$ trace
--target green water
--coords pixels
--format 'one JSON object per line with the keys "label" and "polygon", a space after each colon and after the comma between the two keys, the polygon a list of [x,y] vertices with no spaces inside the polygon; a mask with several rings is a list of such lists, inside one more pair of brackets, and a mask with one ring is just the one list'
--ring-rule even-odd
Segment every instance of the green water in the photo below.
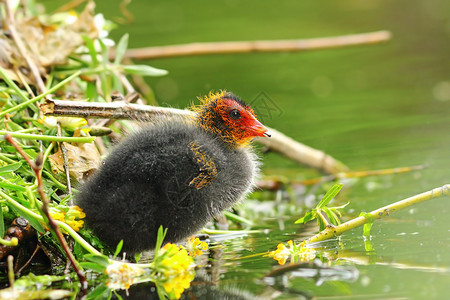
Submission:
{"label": "green water", "polygon": [[[344,215],[356,216],[362,211],[369,211],[450,182],[450,2],[445,0],[355,1],[219,1],[171,1],[133,1],[129,7],[135,18],[134,24],[122,24],[112,33],[115,40],[125,33],[130,33],[130,47],[138,47],[196,42],[323,37],[390,29],[394,38],[385,44],[297,53],[276,53],[223,55],[160,59],[145,62],[170,71],[167,77],[148,79],[160,104],[181,107],[212,90],[225,89],[233,91],[251,103],[262,91],[280,108],[278,112],[264,119],[264,123],[281,131],[301,142],[324,151],[342,161],[355,170],[363,170],[429,164],[426,170],[405,174],[366,178],[358,181],[344,181],[344,191],[339,199],[340,204],[351,201]],[[335,280],[323,281],[321,275],[315,279],[297,276],[293,273],[276,279],[273,286],[261,278],[278,264],[269,258],[239,258],[252,254],[275,249],[276,245],[291,238],[300,240],[313,233],[316,228],[292,225],[297,215],[277,209],[259,217],[261,227],[270,229],[269,234],[254,234],[217,242],[224,247],[215,268],[219,289],[232,289],[234,293],[256,295],[248,297],[287,299],[315,296],[325,299],[448,299],[450,295],[450,226],[448,198],[440,198],[397,213],[384,220],[376,222],[372,230],[373,252],[365,252],[361,228],[345,234],[341,240],[345,251],[333,243],[328,246],[347,259],[337,260],[329,266]],[[310,178],[321,174],[284,159],[274,152],[263,156],[263,175],[281,175],[297,179]],[[109,1],[98,1],[97,10],[111,19],[121,16],[119,10]],[[297,190],[295,201],[302,202],[306,195]],[[270,194],[266,200],[274,201],[276,194]]]}

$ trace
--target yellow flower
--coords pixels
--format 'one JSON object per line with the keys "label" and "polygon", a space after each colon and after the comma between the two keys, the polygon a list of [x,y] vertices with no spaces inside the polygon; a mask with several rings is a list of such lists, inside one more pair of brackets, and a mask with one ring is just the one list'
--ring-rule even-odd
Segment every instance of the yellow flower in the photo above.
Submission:
{"label": "yellow flower", "polygon": [[170,298],[174,298],[179,299],[184,290],[190,287],[190,283],[195,277],[193,257],[189,256],[187,250],[174,244],[168,243],[162,248],[158,254],[161,259],[156,262],[156,268],[159,272],[159,276],[158,281],[160,282]]}
{"label": "yellow flower", "polygon": [[135,282],[136,278],[143,274],[144,270],[138,266],[126,263],[120,262],[114,262],[105,269],[105,273],[109,276],[109,280],[106,284],[109,288],[114,289],[129,289],[131,285]]}
{"label": "yellow flower", "polygon": [[82,229],[82,227],[84,223],[84,221],[80,220],[78,220],[74,221],[68,220],[66,222],[71,228],[77,232],[78,232],[81,227]]}
{"label": "yellow flower", "polygon": [[50,209],[50,216],[55,220],[61,221],[64,222],[65,218],[65,212],[63,211],[57,210],[56,208],[52,207]]}
{"label": "yellow flower", "polygon": [[75,218],[81,219],[85,217],[85,214],[80,207],[76,206],[70,206],[68,212],[67,210],[65,221],[70,227],[76,231],[80,231],[78,230],[83,226],[84,222],[85,221],[79,220],[75,220]]}
{"label": "yellow flower", "polygon": [[202,242],[197,238],[191,237],[187,242],[186,246],[186,250],[187,250],[189,255],[193,257],[195,257],[203,254],[203,250],[204,251],[208,250],[208,245],[206,242]]}
{"label": "yellow flower", "polygon": [[297,261],[308,261],[312,260],[316,257],[315,252],[313,249],[306,247],[306,244],[303,242],[296,247],[291,239],[287,243],[289,247],[282,243],[278,244],[277,250],[271,251],[268,255],[269,257],[273,257],[280,265],[284,265],[289,257],[292,262]]}
{"label": "yellow flower", "polygon": [[79,220],[75,220],[76,218],[81,219],[85,217],[85,214],[80,207],[76,206],[71,206],[65,211],[59,208],[55,207],[51,207],[50,210],[50,214],[53,218],[54,219],[59,221],[64,222],[70,226],[70,227],[76,231],[80,231],[78,230],[83,226],[84,222],[85,221]]}
{"label": "yellow flower", "polygon": [[196,275],[187,273],[187,274],[180,276],[174,277],[173,279],[166,281],[163,285],[164,290],[170,295],[174,295],[174,298],[179,299],[184,291],[186,289],[190,287],[190,283],[194,278],[194,276]]}
{"label": "yellow flower", "polygon": [[273,251],[272,250],[269,254],[269,257],[273,257],[276,261],[277,260],[280,265],[284,265],[285,264],[287,259],[293,254],[291,249],[293,244],[292,240],[290,240],[286,243],[288,243],[290,247],[288,248],[282,243],[278,244],[277,246],[277,250]]}

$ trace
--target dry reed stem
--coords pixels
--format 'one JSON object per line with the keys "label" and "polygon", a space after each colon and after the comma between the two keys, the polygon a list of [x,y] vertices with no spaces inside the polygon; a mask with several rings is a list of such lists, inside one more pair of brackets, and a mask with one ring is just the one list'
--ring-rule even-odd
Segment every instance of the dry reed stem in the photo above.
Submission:
{"label": "dry reed stem", "polygon": [[[45,103],[41,104],[40,108],[45,115],[56,116],[64,116],[90,118],[125,119],[138,120],[150,120],[155,115],[182,115],[184,116],[193,114],[193,111],[126,103],[122,101],[108,103],[103,103],[61,100],[47,99]],[[323,171],[330,174],[347,171],[348,169],[344,164],[322,151],[310,147],[300,143],[274,129],[268,128],[272,135],[271,138],[257,138],[254,140],[272,150],[278,152],[294,161]]]}
{"label": "dry reed stem", "polygon": [[[151,59],[198,55],[221,54],[243,53],[260,52],[294,52],[343,47],[379,43],[388,41],[391,37],[391,33],[385,30],[366,33],[346,35],[334,37],[328,37],[305,39],[279,40],[236,41],[223,42],[197,43],[142,48],[134,49],[130,49],[126,51],[124,58],[141,59]],[[111,59],[116,55],[112,52]]]}

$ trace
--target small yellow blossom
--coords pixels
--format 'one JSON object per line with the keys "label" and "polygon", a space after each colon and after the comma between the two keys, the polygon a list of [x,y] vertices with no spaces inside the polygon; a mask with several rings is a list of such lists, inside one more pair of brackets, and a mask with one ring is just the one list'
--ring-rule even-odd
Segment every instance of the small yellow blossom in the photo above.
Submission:
{"label": "small yellow blossom", "polygon": [[127,263],[121,262],[114,262],[105,269],[105,273],[109,276],[109,280],[106,284],[109,288],[114,289],[124,289],[128,290],[133,283],[135,282],[136,278],[143,274],[145,270],[138,266]]}
{"label": "small yellow blossom", "polygon": [[80,220],[66,220],[66,222],[71,228],[77,232],[78,232],[81,227],[82,229],[82,227],[84,223],[84,221]]}
{"label": "small yellow blossom", "polygon": [[295,246],[293,241],[289,240],[287,243],[289,247],[282,243],[278,244],[277,250],[271,251],[268,255],[269,257],[273,257],[280,265],[284,265],[289,257],[291,262],[300,261],[309,261],[314,259],[316,255],[314,250],[310,248],[306,247],[305,243],[303,242],[297,246]]}
{"label": "small yellow blossom", "polygon": [[293,251],[292,247],[293,243],[291,239],[287,242],[290,248],[288,248],[282,243],[278,244],[277,246],[277,250],[269,252],[269,257],[273,257],[276,261],[277,260],[280,265],[284,265],[289,257],[293,255]]}
{"label": "small yellow blossom", "polygon": [[51,209],[50,207],[50,215],[54,220],[58,220],[59,221],[64,222],[65,218],[65,213],[64,211],[60,211],[52,207]]}
{"label": "small yellow blossom", "polygon": [[50,207],[50,214],[52,218],[59,221],[64,222],[70,226],[73,229],[78,232],[81,227],[83,226],[84,222],[83,220],[77,220],[84,218],[85,214],[80,207],[76,206],[70,206],[67,211],[54,207]]}
{"label": "small yellow blossom", "polygon": [[202,242],[197,238],[192,237],[187,241],[186,245],[186,249],[191,257],[195,257],[203,254],[203,250],[204,251],[208,250],[208,245],[206,242]]}
{"label": "small yellow blossom", "polygon": [[192,257],[188,255],[187,250],[174,244],[168,243],[162,248],[158,254],[158,256],[162,258],[158,263],[156,268],[159,272],[159,281],[161,282],[164,289],[168,294],[170,298],[174,298],[179,299],[184,290],[190,287],[190,283],[195,277],[194,267],[195,265]]}

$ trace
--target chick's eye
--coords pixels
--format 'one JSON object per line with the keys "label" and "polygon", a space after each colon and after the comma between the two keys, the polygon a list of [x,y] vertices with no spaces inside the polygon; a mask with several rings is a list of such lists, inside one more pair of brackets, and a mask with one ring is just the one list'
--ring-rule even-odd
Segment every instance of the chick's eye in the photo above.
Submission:
{"label": "chick's eye", "polygon": [[235,120],[240,119],[241,117],[241,116],[240,112],[236,109],[232,110],[229,113],[230,117]]}

